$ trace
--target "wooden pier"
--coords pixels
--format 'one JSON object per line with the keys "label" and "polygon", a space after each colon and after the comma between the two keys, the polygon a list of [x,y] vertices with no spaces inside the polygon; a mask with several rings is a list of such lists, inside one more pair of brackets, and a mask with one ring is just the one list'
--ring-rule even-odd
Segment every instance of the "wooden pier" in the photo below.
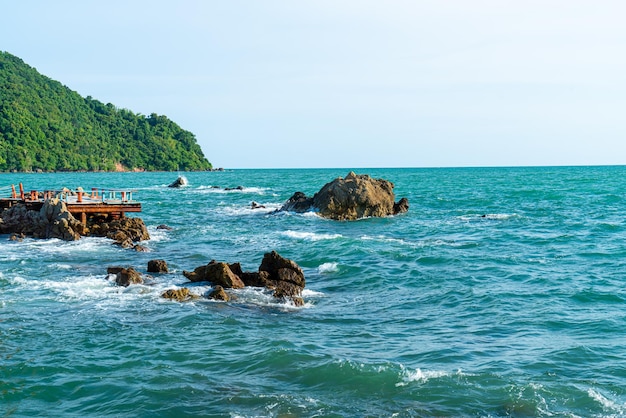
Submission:
{"label": "wooden pier", "polygon": [[11,197],[0,198],[0,208],[5,209],[19,203],[24,205],[30,210],[40,210],[46,200],[56,198],[62,200],[66,205],[70,213],[85,225],[89,217],[101,217],[109,220],[123,218],[127,212],[141,212],[141,204],[133,199],[133,190],[121,190],[92,188],[89,193],[80,188],[73,190],[68,189],[39,191],[33,190],[25,193],[22,183],[19,183],[19,193],[13,184],[11,188]]}

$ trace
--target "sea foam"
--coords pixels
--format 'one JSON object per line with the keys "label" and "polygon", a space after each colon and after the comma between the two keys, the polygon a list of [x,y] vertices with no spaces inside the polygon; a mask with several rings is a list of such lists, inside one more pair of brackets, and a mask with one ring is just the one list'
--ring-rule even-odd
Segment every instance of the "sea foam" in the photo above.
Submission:
{"label": "sea foam", "polygon": [[301,240],[311,241],[330,240],[344,237],[340,234],[329,234],[308,232],[304,232],[288,230],[283,232],[282,235],[291,238]]}
{"label": "sea foam", "polygon": [[338,271],[338,263],[336,262],[329,262],[321,264],[318,268],[318,271],[320,274],[336,272]]}

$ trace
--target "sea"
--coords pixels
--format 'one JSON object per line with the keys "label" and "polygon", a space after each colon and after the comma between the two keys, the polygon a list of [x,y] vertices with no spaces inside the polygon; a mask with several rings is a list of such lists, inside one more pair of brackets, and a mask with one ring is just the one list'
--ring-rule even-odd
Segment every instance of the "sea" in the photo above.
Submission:
{"label": "sea", "polygon": [[[142,243],[147,253],[120,248],[105,238],[88,237],[71,242],[27,238],[19,242],[0,235],[0,417],[626,417],[626,166],[576,167],[258,169],[242,169],[211,172],[0,174],[0,193],[8,196],[11,184],[23,183],[25,189],[96,188],[134,191],[132,198],[142,203],[142,217],[152,238]],[[407,197],[411,205],[408,214],[343,222],[323,219],[314,213],[274,213],[296,190],[311,195],[332,179],[345,176],[351,171],[394,182],[396,198]],[[257,271],[265,252],[275,251],[299,264],[306,275],[303,307],[275,299],[262,288],[235,289],[229,302],[207,300],[210,283],[189,284],[182,273],[213,261],[240,262],[244,271]],[[119,288],[106,272],[109,266],[133,267],[145,275],[145,284]],[[161,298],[162,291],[187,286],[200,298],[182,303]],[[170,273],[148,274],[147,263],[155,258],[167,261]],[[184,188],[166,187],[182,173],[190,183]],[[252,201],[264,207],[252,210]]]}

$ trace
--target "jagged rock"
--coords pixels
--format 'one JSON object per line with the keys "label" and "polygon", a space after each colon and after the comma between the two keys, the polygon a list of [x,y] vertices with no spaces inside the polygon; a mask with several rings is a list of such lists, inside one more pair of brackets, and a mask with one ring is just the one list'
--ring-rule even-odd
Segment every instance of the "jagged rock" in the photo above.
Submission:
{"label": "jagged rock", "polygon": [[273,251],[270,253],[266,253],[259,268],[259,276],[262,272],[267,274],[267,281],[272,284],[274,290],[274,297],[291,299],[299,307],[304,302],[301,298],[302,291],[305,286],[305,277],[301,268],[293,261],[280,256],[277,252]]}
{"label": "jagged rock", "polygon": [[116,273],[115,281],[117,285],[126,287],[132,284],[143,284],[143,279],[140,273],[130,266],[129,268],[123,268]]}
{"label": "jagged rock", "polygon": [[168,267],[166,261],[161,259],[156,259],[158,260],[150,260],[148,263],[147,267],[147,271],[153,273],[168,273]]}
{"label": "jagged rock", "polygon": [[226,292],[222,286],[218,285],[216,285],[211,292],[207,296],[209,299],[225,301],[227,302],[230,301],[230,297]]}
{"label": "jagged rock", "polygon": [[173,228],[167,225],[163,224],[156,226],[157,231],[158,230],[173,230]]}
{"label": "jagged rock", "polygon": [[164,291],[161,295],[161,297],[178,301],[178,302],[182,302],[198,298],[198,296],[192,294],[188,288],[182,288],[178,289],[171,289]]}
{"label": "jagged rock", "polygon": [[311,198],[300,192],[296,192],[278,211],[287,211],[304,212],[313,210],[323,217],[336,220],[353,220],[368,217],[384,217],[408,211],[408,200],[405,198],[394,204],[395,196],[393,190],[394,186],[392,182],[382,179],[373,179],[367,175],[359,175],[351,172],[344,178],[338,178],[326,184]]}

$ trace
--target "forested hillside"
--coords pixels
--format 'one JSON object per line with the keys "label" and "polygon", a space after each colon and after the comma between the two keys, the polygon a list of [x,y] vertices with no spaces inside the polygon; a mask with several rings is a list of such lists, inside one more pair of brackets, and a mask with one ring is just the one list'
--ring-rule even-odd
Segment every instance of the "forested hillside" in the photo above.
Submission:
{"label": "forested hillside", "polygon": [[211,165],[205,157],[193,134],[183,129],[165,116],[153,114],[146,116],[134,113],[126,109],[120,109],[109,103],[105,104],[90,97],[84,98],[64,85],[41,74],[18,58],[8,53],[0,51],[0,171],[78,171],[82,170],[95,171],[131,170],[166,171],[180,170],[186,171],[211,169]]}

